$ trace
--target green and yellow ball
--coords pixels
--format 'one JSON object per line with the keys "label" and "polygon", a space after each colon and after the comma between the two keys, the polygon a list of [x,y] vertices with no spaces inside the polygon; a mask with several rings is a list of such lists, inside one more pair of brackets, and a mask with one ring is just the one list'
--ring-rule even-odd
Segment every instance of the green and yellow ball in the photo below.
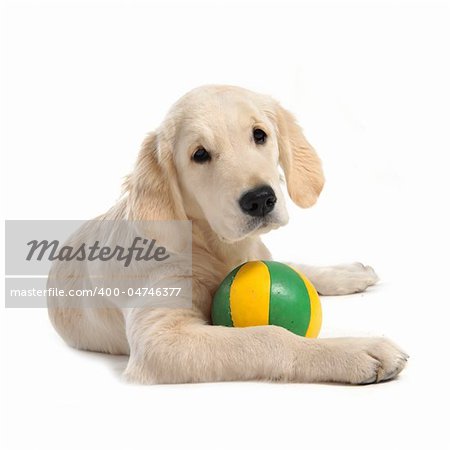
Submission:
{"label": "green and yellow ball", "polygon": [[234,327],[242,327],[266,325],[277,325],[285,328],[298,335],[313,338],[318,336],[322,321],[322,311],[319,297],[314,287],[306,277],[288,265],[273,261],[250,261],[239,266],[229,273],[219,287],[214,297],[212,307],[212,321],[214,325],[218,325]]}

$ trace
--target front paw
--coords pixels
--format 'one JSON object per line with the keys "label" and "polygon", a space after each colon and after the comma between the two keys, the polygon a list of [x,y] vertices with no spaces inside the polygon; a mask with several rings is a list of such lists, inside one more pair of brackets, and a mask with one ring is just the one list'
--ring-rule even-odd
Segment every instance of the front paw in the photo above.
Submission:
{"label": "front paw", "polygon": [[335,372],[333,381],[362,385],[367,384],[377,383],[394,379],[404,368],[409,356],[388,339],[382,338],[342,338],[330,340],[331,347],[336,346],[340,349],[333,352],[336,358],[334,362],[335,368]]}
{"label": "front paw", "polygon": [[376,284],[379,279],[373,268],[369,266],[366,266],[361,263],[355,263],[351,264],[345,264],[327,267],[322,268],[317,276],[316,282],[314,283],[317,290],[321,295],[344,295],[362,292],[372,285]]}

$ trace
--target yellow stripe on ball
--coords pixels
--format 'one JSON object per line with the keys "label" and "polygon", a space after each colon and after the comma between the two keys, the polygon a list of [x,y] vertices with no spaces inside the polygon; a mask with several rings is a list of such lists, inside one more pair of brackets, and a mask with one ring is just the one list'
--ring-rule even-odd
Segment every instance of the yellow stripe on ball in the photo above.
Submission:
{"label": "yellow stripe on ball", "polygon": [[322,320],[322,311],[321,306],[320,299],[316,290],[310,281],[302,274],[301,275],[307,289],[310,298],[311,316],[310,323],[306,332],[305,337],[312,338],[318,337],[321,328]]}
{"label": "yellow stripe on ball", "polygon": [[262,261],[252,261],[245,264],[240,268],[235,277],[230,288],[230,306],[232,321],[235,327],[242,327],[262,325],[268,325],[269,321],[270,291],[270,275],[268,267]]}

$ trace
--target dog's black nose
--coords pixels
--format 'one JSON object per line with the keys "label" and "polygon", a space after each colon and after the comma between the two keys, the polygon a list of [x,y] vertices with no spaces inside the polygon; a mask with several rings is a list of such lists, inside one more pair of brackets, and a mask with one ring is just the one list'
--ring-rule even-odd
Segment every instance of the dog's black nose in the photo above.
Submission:
{"label": "dog's black nose", "polygon": [[276,196],[273,190],[270,186],[266,185],[264,186],[258,187],[247,192],[240,198],[239,203],[241,208],[245,213],[255,217],[262,217],[267,214],[271,212],[274,208],[275,204],[277,200]]}

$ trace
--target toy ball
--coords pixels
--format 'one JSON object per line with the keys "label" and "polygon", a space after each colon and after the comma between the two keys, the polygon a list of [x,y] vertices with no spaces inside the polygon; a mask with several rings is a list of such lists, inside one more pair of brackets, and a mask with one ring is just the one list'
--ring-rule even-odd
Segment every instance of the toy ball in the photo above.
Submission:
{"label": "toy ball", "polygon": [[288,265],[272,261],[250,261],[237,267],[229,273],[219,287],[214,297],[212,307],[212,321],[214,325],[218,325],[234,327],[243,327],[265,325],[277,325],[285,328],[298,335],[313,338],[318,336],[322,321],[322,311],[319,297],[316,290],[308,279]]}

